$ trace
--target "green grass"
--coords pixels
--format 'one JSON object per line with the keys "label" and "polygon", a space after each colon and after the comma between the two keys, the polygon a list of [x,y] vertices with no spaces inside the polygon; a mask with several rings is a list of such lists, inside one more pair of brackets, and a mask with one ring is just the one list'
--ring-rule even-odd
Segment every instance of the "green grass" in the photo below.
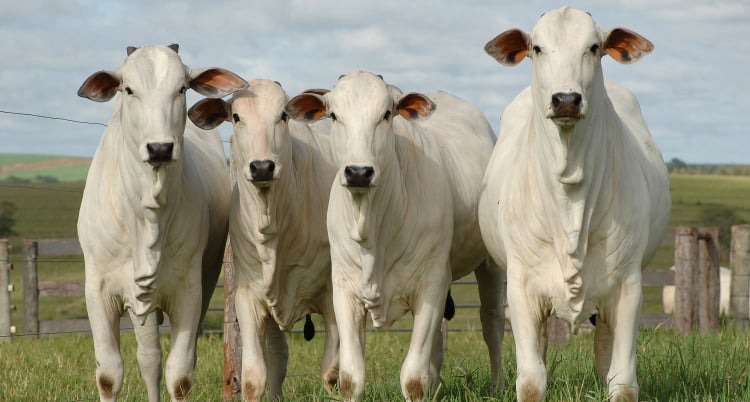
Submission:
{"label": "green grass", "polygon": [[[641,401],[733,401],[750,400],[750,333],[727,326],[723,331],[705,335],[693,334],[680,338],[668,331],[645,330],[640,332],[637,351],[637,365]],[[92,338],[84,336],[67,335],[37,339],[17,338],[10,344],[0,344],[0,401],[74,401],[98,399],[94,378],[95,365]],[[488,360],[480,332],[451,333],[438,393],[433,399],[440,401],[515,401],[515,356],[512,344],[512,335],[507,334],[503,345],[505,389],[494,393],[490,390]],[[607,401],[607,387],[597,379],[593,367],[592,334],[582,334],[559,346],[551,346],[548,352],[548,391],[546,401]],[[364,401],[402,400],[399,383],[399,369],[405,355],[409,335],[404,333],[368,333],[366,357],[367,376]],[[324,401],[341,400],[338,394],[329,395],[324,391],[317,369],[323,345],[323,336],[318,336],[309,343],[303,340],[301,334],[290,334],[288,338],[290,355],[288,373],[283,389],[286,400]],[[199,338],[197,367],[191,401],[221,401],[222,385],[223,346],[221,336],[204,336]],[[146,392],[136,364],[134,336],[126,332],[121,341],[125,365],[125,378],[120,400],[130,401],[143,400]],[[163,349],[169,350],[169,338],[162,337]],[[162,400],[169,399],[162,383]]]}

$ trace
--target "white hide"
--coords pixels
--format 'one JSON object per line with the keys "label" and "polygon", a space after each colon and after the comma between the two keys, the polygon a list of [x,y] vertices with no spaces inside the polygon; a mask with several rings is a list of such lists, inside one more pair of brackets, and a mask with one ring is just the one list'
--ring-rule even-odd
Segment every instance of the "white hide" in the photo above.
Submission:
{"label": "white hide", "polygon": [[[327,222],[331,246],[334,307],[341,338],[340,389],[345,400],[357,400],[365,389],[364,336],[366,313],[370,314],[375,328],[386,328],[410,310],[415,316],[409,350],[401,369],[402,392],[407,400],[419,400],[437,388],[442,360],[440,326],[450,282],[477,269],[483,305],[481,315],[486,341],[490,350],[494,384],[500,365],[500,346],[503,334],[502,297],[502,271],[486,266],[487,252],[481,240],[476,214],[481,177],[493,146],[494,135],[484,116],[472,105],[443,91],[426,95],[413,93],[405,94],[369,72],[358,71],[342,77],[326,95],[304,94],[291,99],[286,109],[291,117],[312,121],[328,115],[331,119],[331,140],[338,171],[331,193]],[[347,178],[350,171],[371,169],[371,175],[359,185]]]}
{"label": "white hide", "polygon": [[[642,267],[650,260],[664,236],[671,208],[667,169],[647,129],[635,97],[623,87],[603,80],[600,58],[607,53],[620,62],[633,62],[652,49],[651,43],[634,32],[620,29],[602,33],[588,14],[568,7],[544,14],[530,35],[518,30],[508,30],[486,44],[485,50],[502,64],[515,65],[528,56],[533,63],[531,84],[510,103],[503,113],[499,137],[484,177],[478,215],[484,239],[492,258],[507,269],[508,303],[516,347],[518,400],[529,401],[543,400],[546,389],[546,319],[551,313],[570,323],[574,329],[591,315],[597,313],[595,344],[597,373],[609,385],[610,399],[638,400],[638,388],[635,369],[635,343],[640,317]],[[566,98],[571,102],[557,102]]]}
{"label": "white hide", "polygon": [[[138,360],[150,401],[158,401],[162,370],[158,326],[162,311],[169,316],[172,328],[170,353],[166,361],[166,386],[172,400],[185,400],[192,386],[196,352],[196,336],[220,272],[227,231],[230,193],[228,170],[218,131],[205,132],[186,122],[185,90],[193,88],[206,95],[223,96],[245,86],[245,81],[223,69],[192,70],[184,66],[173,45],[130,48],[124,64],[114,72],[100,71],[89,77],[79,90],[79,95],[97,101],[107,101],[120,91],[112,118],[95,153],[88,175],[79,213],[78,232],[85,259],[85,296],[95,346],[97,384],[102,401],[116,400],[122,384],[123,364],[119,349],[120,318],[128,309],[134,323],[138,349]],[[153,157],[148,148],[167,143],[172,144],[171,153]]]}
{"label": "white hide", "polygon": [[[287,118],[283,108],[289,98],[279,84],[269,80],[252,80],[246,90],[236,92],[230,100],[206,99],[193,106],[189,112],[190,118],[201,127],[214,127],[226,120],[234,124],[231,145],[232,175],[235,179],[230,214],[230,233],[236,277],[235,304],[242,337],[242,394],[246,401],[257,401],[262,398],[268,378],[270,400],[280,399],[288,358],[285,334],[279,330],[291,330],[293,324],[312,312],[322,314],[326,324],[326,344],[320,371],[326,385],[334,386],[338,377],[338,337],[332,303],[330,253],[325,220],[331,186],[335,173],[331,154],[327,120],[310,126]],[[260,175],[255,166],[260,162],[272,164],[267,177]]]}

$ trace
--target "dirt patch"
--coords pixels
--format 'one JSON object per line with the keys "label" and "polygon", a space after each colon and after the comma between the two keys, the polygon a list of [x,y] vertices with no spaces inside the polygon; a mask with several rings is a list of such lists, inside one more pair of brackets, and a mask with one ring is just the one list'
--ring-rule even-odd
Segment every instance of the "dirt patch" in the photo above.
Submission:
{"label": "dirt patch", "polygon": [[85,165],[91,163],[90,159],[82,158],[61,158],[57,159],[26,163],[18,163],[10,165],[0,166],[0,173],[9,173],[23,171],[45,169],[74,166]]}

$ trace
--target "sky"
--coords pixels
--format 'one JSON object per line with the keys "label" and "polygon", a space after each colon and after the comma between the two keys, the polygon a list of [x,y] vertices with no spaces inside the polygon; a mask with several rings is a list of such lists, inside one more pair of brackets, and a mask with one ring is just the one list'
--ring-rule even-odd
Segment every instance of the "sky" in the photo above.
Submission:
{"label": "sky", "polygon": [[[603,31],[622,26],[635,31],[654,42],[655,51],[634,64],[622,66],[607,56],[602,60],[605,78],[623,83],[636,94],[652,135],[666,161],[677,158],[689,163],[750,163],[750,0],[690,0],[496,1],[390,0],[368,1],[326,0],[228,0],[198,1],[2,0],[0,18],[0,153],[27,153],[93,157],[104,127],[15,114],[24,113],[95,123],[108,123],[115,102],[97,103],[77,96],[77,90],[89,75],[100,70],[115,70],[123,63],[127,46],[179,43],[182,62],[193,68],[217,66],[229,69],[246,79],[269,78],[280,82],[291,97],[308,88],[331,88],[340,75],[362,68],[384,76],[385,80],[405,91],[430,92],[444,89],[478,106],[497,133],[503,108],[530,82],[531,61],[527,59],[515,67],[503,67],[483,51],[484,44],[501,32],[515,27],[530,32],[541,13],[567,5],[590,12]],[[219,128],[223,139],[227,142],[232,130],[227,123]],[[201,98],[194,91],[188,98],[188,107]]]}

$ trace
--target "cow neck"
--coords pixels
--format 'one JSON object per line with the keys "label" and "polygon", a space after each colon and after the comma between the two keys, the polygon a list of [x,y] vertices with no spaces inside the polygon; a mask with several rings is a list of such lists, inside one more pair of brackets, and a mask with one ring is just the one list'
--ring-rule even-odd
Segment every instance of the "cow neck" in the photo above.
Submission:
{"label": "cow neck", "polygon": [[[131,151],[118,153],[118,170],[120,174],[119,180],[123,187],[123,192],[130,205],[129,209],[134,212],[134,221],[127,223],[132,241],[134,290],[134,299],[131,306],[134,313],[142,323],[145,322],[146,316],[156,308],[155,284],[163,259],[163,255],[169,223],[174,209],[169,207],[180,200],[168,198],[169,188],[175,188],[173,182],[180,180],[182,172],[182,164],[181,160],[156,168],[140,160],[136,147],[131,145],[123,148]],[[179,196],[180,191],[173,191],[171,197]],[[130,138],[127,134],[123,138]]]}
{"label": "cow neck", "polygon": [[283,262],[278,261],[277,250],[284,237],[293,237],[297,229],[296,224],[298,220],[298,205],[294,205],[295,194],[290,193],[298,188],[296,170],[291,152],[283,152],[280,156],[283,167],[280,177],[276,179],[270,187],[263,189],[258,188],[251,182],[244,179],[244,175],[239,174],[240,204],[244,215],[248,217],[247,222],[251,222],[251,235],[262,265],[262,281],[266,303],[272,309],[277,306],[279,300],[280,286],[278,279],[278,268]]}
{"label": "cow neck", "polygon": [[350,237],[360,245],[359,253],[362,278],[362,299],[371,316],[374,327],[380,327],[385,324],[388,305],[388,300],[382,297],[383,280],[385,273],[384,257],[386,244],[395,236],[395,232],[402,226],[406,208],[405,168],[400,164],[401,160],[395,159],[382,164],[381,175],[378,186],[363,194],[355,195],[347,191],[351,197],[351,201],[347,207],[347,219],[350,223]]}
{"label": "cow neck", "polygon": [[557,222],[559,234],[553,236],[554,247],[567,288],[566,295],[571,316],[575,317],[581,311],[585,294],[581,292],[583,284],[581,274],[586,256],[593,215],[599,202],[603,182],[609,171],[612,155],[608,145],[609,134],[593,107],[589,114],[570,129],[562,129],[549,120],[539,115],[533,120],[539,125],[532,131],[540,134],[535,139],[539,148],[537,155],[550,155],[549,159],[536,157],[538,179],[545,193],[552,196],[554,208],[543,208],[547,222]]}

